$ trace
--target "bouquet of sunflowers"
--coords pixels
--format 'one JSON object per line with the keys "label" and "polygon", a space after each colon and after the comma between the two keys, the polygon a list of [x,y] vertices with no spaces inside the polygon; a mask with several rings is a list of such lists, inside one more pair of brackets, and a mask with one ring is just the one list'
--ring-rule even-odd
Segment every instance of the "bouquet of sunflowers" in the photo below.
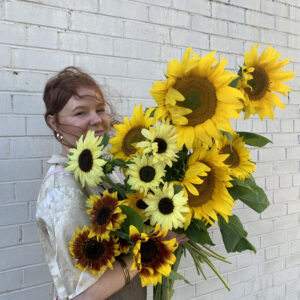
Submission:
{"label": "bouquet of sunflowers", "polygon": [[[202,267],[205,263],[217,274],[226,287],[230,289],[211,261],[211,257],[226,262],[225,258],[210,249],[214,246],[210,237],[209,228],[218,224],[227,252],[256,251],[254,246],[247,240],[247,233],[238,217],[231,212],[238,200],[259,213],[268,208],[269,202],[263,190],[257,185],[251,174],[255,171],[255,163],[250,160],[250,152],[246,145],[261,147],[270,142],[267,138],[250,132],[234,132],[230,120],[258,114],[261,120],[267,117],[273,119],[275,106],[284,109],[284,105],[274,91],[286,96],[291,88],[281,82],[293,79],[293,72],[280,70],[291,60],[287,59],[279,60],[280,55],[273,47],[265,48],[259,57],[256,44],[245,54],[244,63],[237,75],[225,70],[226,60],[217,61],[213,52],[201,57],[195,54],[191,48],[187,49],[181,62],[174,60],[169,61],[166,73],[166,80],[154,83],[151,94],[158,105],[143,111],[141,106],[135,107],[131,119],[124,117],[124,122],[115,126],[115,136],[110,139],[106,136],[96,138],[91,131],[77,142],[77,149],[70,150],[68,171],[72,171],[84,188],[85,184],[95,187],[100,184],[110,188],[105,190],[102,196],[92,195],[87,202],[87,212],[90,216],[90,225],[78,230],[70,244],[70,252],[79,268],[97,274],[113,264],[115,257],[123,253],[130,253],[134,261],[132,268],[137,269],[143,286],[154,285],[154,299],[172,299],[174,279],[185,280],[177,271],[181,257],[189,252],[194,261],[197,272],[205,277]],[[183,233],[189,238],[188,242],[178,245],[175,239],[164,240],[168,231]],[[124,174],[124,183],[115,183],[110,176],[116,168]],[[108,155],[104,156],[103,148],[109,146]]]}

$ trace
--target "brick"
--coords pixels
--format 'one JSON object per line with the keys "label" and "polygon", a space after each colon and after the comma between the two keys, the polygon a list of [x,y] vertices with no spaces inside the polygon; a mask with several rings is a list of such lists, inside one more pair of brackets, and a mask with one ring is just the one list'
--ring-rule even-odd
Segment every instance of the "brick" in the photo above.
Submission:
{"label": "brick", "polygon": [[[210,278],[206,280],[198,282],[196,285],[196,295],[208,294],[209,293],[214,292],[223,288],[225,287],[223,285],[219,278],[214,277],[216,278]],[[222,277],[226,280],[227,275]]]}
{"label": "brick", "polygon": [[[272,232],[273,230],[273,224],[272,220],[259,220],[259,222],[254,222],[246,224],[244,224],[244,227],[247,232],[249,237],[253,237],[259,235]],[[267,209],[268,211],[268,208]]]}
{"label": "brick", "polygon": [[292,185],[292,175],[288,175],[290,174],[286,175],[283,175],[279,177],[280,185],[281,188],[291,187]]}
{"label": "brick", "polygon": [[6,292],[17,289],[22,288],[23,278],[22,270],[14,270],[12,271],[11,271],[0,273],[0,281],[1,283],[0,288],[0,292]]}
{"label": "brick", "polygon": [[26,299],[35,300],[48,300],[53,298],[53,284],[51,283],[52,284],[40,285],[42,286],[37,286],[30,288],[12,292],[11,293],[7,293],[0,295],[0,300],[22,300]]}
{"label": "brick", "polygon": [[39,191],[41,186],[41,180],[36,180],[32,181],[16,182],[15,187],[16,200],[19,202],[29,201],[36,200],[38,196]]}
{"label": "brick", "polygon": [[234,7],[231,5],[227,5],[219,3],[216,3],[212,2],[212,16],[213,18],[222,19],[240,23],[244,23],[245,19],[245,9],[243,9],[239,7]]}
{"label": "brick", "polygon": [[[272,286],[272,275],[265,274],[262,276],[260,276],[253,280],[244,283],[245,291],[245,295],[249,295],[249,294],[253,295],[257,292],[261,290],[265,289]],[[243,299],[247,299],[245,298],[243,297]],[[265,298],[260,298],[263,299]]]}
{"label": "brick", "polygon": [[299,252],[286,257],[286,267],[295,266],[299,266],[300,262],[300,253]]}
{"label": "brick", "polygon": [[[252,252],[248,251],[246,251],[237,255],[236,256],[236,269],[239,270],[243,269],[246,267],[252,267],[257,265],[258,264],[262,263],[265,259],[263,250],[258,250],[256,254]],[[235,278],[237,277],[235,276],[234,276]]]}
{"label": "brick", "polygon": [[275,17],[270,15],[268,15],[261,13],[249,10],[247,10],[246,13],[246,24],[252,25],[256,27],[260,27],[264,28],[275,29]]}
{"label": "brick", "polygon": [[13,183],[0,183],[0,193],[1,195],[0,200],[0,204],[4,204],[13,202],[15,198],[14,193],[14,187]]}
{"label": "brick", "polygon": [[148,4],[160,6],[165,7],[171,7],[172,3],[172,1],[170,0],[163,0],[165,1],[157,0],[137,0],[137,2],[140,2]]}
{"label": "brick", "polygon": [[87,52],[90,53],[100,54],[107,55],[112,55],[113,53],[113,39],[110,37],[106,37],[95,35],[87,35]]}
{"label": "brick", "polygon": [[261,29],[261,42],[263,42],[267,44],[272,44],[272,46],[278,46],[276,45],[287,46],[288,44],[288,35],[285,33],[272,30]]}
{"label": "brick", "polygon": [[274,146],[294,146],[298,145],[298,134],[296,133],[279,133],[273,135],[273,142]]}
{"label": "brick", "polygon": [[160,59],[160,46],[156,44],[124,39],[114,39],[114,56],[117,56],[133,58],[137,58],[145,60],[159,61]]}
{"label": "brick", "polygon": [[285,258],[283,257],[276,259],[268,261],[268,262],[260,264],[259,267],[259,274],[262,275],[268,274],[284,270],[285,266]]}
{"label": "brick", "polygon": [[284,132],[293,132],[293,120],[281,120],[281,131]]}
{"label": "brick", "polygon": [[0,75],[1,79],[0,84],[0,89],[3,91],[11,91],[9,90],[16,92],[16,91],[37,92],[41,92],[44,86],[45,86],[46,76],[43,76],[43,74],[39,73],[24,71],[17,71],[11,72],[13,71],[0,70]]}
{"label": "brick", "polygon": [[266,178],[266,188],[269,190],[278,189],[279,187],[279,176],[269,176],[267,177]]}
{"label": "brick", "polygon": [[300,120],[296,120],[298,119],[294,120],[294,130],[295,132],[299,132],[300,130]]}
{"label": "brick", "polygon": [[289,202],[288,205],[288,214],[299,213],[300,211],[300,202],[299,200],[297,201]]}
{"label": "brick", "polygon": [[192,15],[192,20],[191,18],[192,23],[191,27],[193,31],[198,31],[208,34],[206,33],[211,33],[220,35],[224,36],[228,35],[228,27],[226,22],[208,17],[196,15]]}
{"label": "brick", "polygon": [[299,159],[299,154],[300,146],[296,147],[288,147],[287,150],[287,159],[290,160],[295,160]]}
{"label": "brick", "polygon": [[0,221],[0,225],[9,225],[22,223],[27,221],[28,220],[27,203],[21,203],[17,204],[3,205],[1,206],[0,217],[1,215]]}
{"label": "brick", "polygon": [[0,29],[1,39],[1,43],[13,44],[24,45],[25,43],[25,34],[26,30],[24,25],[22,24],[10,23],[6,23],[2,21],[0,21]]}
{"label": "brick", "polygon": [[15,94],[12,101],[13,103],[13,110],[14,114],[43,114],[45,111],[45,105],[43,100],[42,95],[31,95]]}
{"label": "brick", "polygon": [[38,265],[30,267],[27,267],[23,270],[24,274],[24,285],[25,287],[30,286],[51,282],[52,280],[51,276],[49,272],[48,265],[46,264],[41,264],[43,265]]}
{"label": "brick", "polygon": [[258,133],[266,133],[267,129],[266,128],[266,122],[265,120],[263,121],[255,119],[253,119],[253,132]]}
{"label": "brick", "polygon": [[289,215],[280,217],[280,218],[274,220],[274,231],[276,231],[288,229],[295,227],[299,225],[298,219],[298,215],[296,214],[291,214]]}
{"label": "brick", "polygon": [[43,25],[52,27],[67,28],[68,26],[68,12],[64,10],[47,7],[38,5],[28,2],[4,2],[5,18],[7,20],[16,21],[22,23],[28,23],[32,24]]}
{"label": "brick", "polygon": [[177,27],[182,28],[189,29],[191,23],[190,16],[188,13],[180,11],[173,10],[165,8],[150,6],[149,9],[149,21],[152,23],[156,23],[166,25],[173,27]]}
{"label": "brick", "polygon": [[244,224],[250,222],[257,221],[259,218],[259,214],[251,209],[249,209],[248,207],[244,209],[240,209],[238,212],[238,216],[242,222]]}
{"label": "brick", "polygon": [[252,131],[252,127],[253,121],[252,119],[243,120],[241,119],[237,119],[236,121],[237,127],[237,131],[250,131],[250,132]]}
{"label": "brick", "polygon": [[101,15],[83,12],[73,11],[71,15],[71,28],[78,31],[85,32],[100,34],[112,36],[123,36],[123,24],[122,20]]}
{"label": "brick", "polygon": [[230,292],[220,290],[214,293],[213,296],[213,300],[226,300],[235,299],[239,299],[243,298],[244,294],[244,283],[240,283],[242,284],[232,285],[231,288]]}
{"label": "brick", "polygon": [[4,94],[0,94],[0,100],[1,104],[0,109],[0,114],[4,113],[5,114],[10,113],[12,110],[12,105],[11,96],[10,94],[2,93]]}
{"label": "brick", "polygon": [[273,133],[280,132],[280,120],[266,120],[267,122],[267,132],[271,133],[271,132]]}
{"label": "brick", "polygon": [[285,286],[284,284],[280,286],[274,286],[258,292],[256,295],[257,299],[284,299],[285,297]]}
{"label": "brick", "polygon": [[[162,45],[161,48],[161,52],[160,61],[165,62],[167,62],[172,59],[177,59],[179,60],[182,56],[182,49],[177,47],[178,46],[170,45]],[[166,67],[163,69],[166,69],[167,65]]]}
{"label": "brick", "polygon": [[299,26],[297,21],[291,20],[287,18],[277,17],[276,18],[276,29],[281,32],[285,32],[295,34],[297,31],[298,33],[298,26]]}
{"label": "brick", "polygon": [[214,50],[231,53],[239,54],[243,53],[243,42],[240,40],[222,37],[216,36],[211,36],[210,41],[210,45],[212,50]]}
{"label": "brick", "polygon": [[132,21],[125,21],[124,26],[124,37],[126,38],[130,38],[138,40],[151,41],[149,42],[158,41],[162,44],[166,43],[170,43],[169,33],[169,29],[166,27],[158,25],[147,23],[138,22]]}
{"label": "brick", "polygon": [[259,160],[263,162],[272,161],[284,160],[286,159],[285,148],[263,148],[259,150]]}
{"label": "brick", "polygon": [[296,20],[297,22],[300,18],[300,8],[295,6],[294,6],[290,8],[289,12],[289,16],[290,18]]}
{"label": "brick", "polygon": [[293,186],[300,186],[300,173],[299,175],[297,174],[298,175],[293,175],[292,182],[293,182]]}
{"label": "brick", "polygon": [[[262,235],[261,238],[261,247],[263,248],[275,245],[278,245],[283,243],[287,241],[287,236],[285,232],[281,231],[282,232],[274,232]],[[276,260],[276,264],[274,260],[274,262],[269,262],[267,266],[267,269],[272,268],[272,264],[276,265],[273,267],[276,267],[277,262]],[[279,263],[284,265],[284,257],[282,258],[280,258]],[[268,272],[274,272],[277,270],[271,270]],[[282,259],[283,261],[283,262],[281,261]]]}
{"label": "brick", "polygon": [[0,66],[3,67],[10,67],[11,63],[11,49],[9,47],[1,46],[0,49]]}
{"label": "brick", "polygon": [[6,171],[0,173],[0,181],[12,181],[30,179],[40,179],[42,174],[41,173],[41,164],[40,160],[25,159],[23,160],[19,159],[21,160],[1,160],[0,163],[0,169]]}
{"label": "brick", "polygon": [[31,46],[39,47],[41,48],[45,48],[56,49],[57,47],[57,31],[50,28],[46,28],[32,25],[27,25],[26,28],[26,45]]}
{"label": "brick", "polygon": [[160,78],[163,78],[165,69],[163,65],[156,62],[147,62],[143,61],[129,60],[128,63],[128,77],[133,78],[149,79],[156,80]]}
{"label": "brick", "polygon": [[[261,1],[261,11],[275,16],[289,17],[289,6],[285,4],[268,0],[265,0]],[[293,9],[291,10],[294,10],[294,6]]]}
{"label": "brick", "polygon": [[275,247],[266,248],[265,251],[267,261],[268,260],[270,260],[271,258],[271,260],[279,257],[279,246],[275,246]]}
{"label": "brick", "polygon": [[[235,38],[248,40],[255,41],[259,41],[260,37],[260,33],[258,29],[254,27],[242,24],[230,23],[232,22],[228,23],[228,36],[231,37]],[[242,64],[243,62],[243,57],[242,59]]]}
{"label": "brick", "polygon": [[1,116],[0,120],[1,136],[20,136],[25,134],[25,118],[20,116],[9,116],[5,115],[7,116]]}
{"label": "brick", "polygon": [[[144,21],[148,20],[148,7],[145,5],[140,4],[132,2],[121,0],[112,1],[108,0],[100,0],[100,13],[103,14],[108,15],[115,16],[127,19],[135,19],[139,20]],[[152,5],[151,8],[153,7]]]}
{"label": "brick", "polygon": [[43,116],[27,116],[26,119],[26,134],[29,135],[51,135],[52,137],[52,132],[48,126],[47,126]]}
{"label": "brick", "polygon": [[66,50],[70,51],[85,52],[87,51],[87,35],[85,34],[81,34],[77,32],[66,31],[64,32],[58,32],[58,49]]}
{"label": "brick", "polygon": [[282,256],[286,256],[292,253],[292,244],[289,240],[289,242],[284,242],[279,245],[279,255]]}
{"label": "brick", "polygon": [[0,159],[5,159],[9,158],[10,150],[9,144],[9,140],[6,138],[0,138]]}
{"label": "brick", "polygon": [[287,202],[295,200],[297,200],[299,196],[299,188],[295,187],[290,187],[292,188],[287,188],[281,189],[275,192],[274,195],[274,201],[275,203],[280,202]]}
{"label": "brick", "polygon": [[240,7],[242,7],[255,10],[260,10],[260,0],[254,0],[247,2],[249,1],[237,0],[230,0],[230,4],[233,5]]}
{"label": "brick", "polygon": [[294,104],[300,104],[300,92],[298,91],[292,91],[290,92],[289,93],[289,103]]}
{"label": "brick", "polygon": [[[299,285],[299,280],[298,278],[294,280],[292,280],[286,283],[286,295],[289,295],[295,292],[299,291],[298,287],[299,289],[298,283]],[[295,300],[299,300],[296,298],[298,297],[296,294]]]}
{"label": "brick", "polygon": [[293,268],[286,269],[282,271],[274,273],[273,276],[273,284],[276,286],[281,284],[282,283],[286,282],[299,278],[298,276],[297,267],[291,267]]}
{"label": "brick", "polygon": [[11,158],[31,158],[48,157],[52,155],[55,151],[57,147],[56,148],[56,143],[53,137],[22,137],[18,138],[13,138],[10,140]]}
{"label": "brick", "polygon": [[29,221],[36,221],[36,200],[29,202]]}
{"label": "brick", "polygon": [[299,228],[295,228],[291,230],[287,231],[287,235],[288,241],[293,241],[299,239],[300,239],[300,228],[298,227]]}
{"label": "brick", "polygon": [[13,49],[13,66],[17,68],[44,70],[59,71],[65,67],[73,65],[73,55],[68,54],[55,51],[48,51],[21,49]]}
{"label": "brick", "polygon": [[185,286],[177,288],[175,290],[174,296],[172,298],[174,297],[174,300],[178,299],[179,300],[184,299],[188,300],[195,296],[195,286],[191,285],[185,285]]}
{"label": "brick", "polygon": [[276,174],[284,174],[297,173],[299,170],[299,162],[297,161],[290,160],[288,161],[280,161],[274,162],[274,169]]}
{"label": "brick", "polygon": [[207,49],[209,46],[209,38],[207,34],[205,34],[198,32],[184,30],[180,29],[176,29],[172,28],[171,31],[171,40],[172,44],[188,47],[186,46],[198,48],[204,49]]}
{"label": "brick", "polygon": [[300,46],[298,46],[300,41],[300,37],[297,35],[288,35],[288,44],[286,44],[290,47],[297,48]]}
{"label": "brick", "polygon": [[[284,119],[298,118],[300,110],[299,109],[299,105],[293,105],[289,104],[284,110],[280,110],[280,111],[277,115],[277,117],[281,117],[279,118]],[[287,99],[285,97],[281,97],[282,102],[286,103],[287,101]],[[288,85],[290,85],[289,83]]]}
{"label": "brick", "polygon": [[40,239],[39,238],[37,230],[37,226],[36,223],[26,223],[28,224],[23,224],[21,228],[22,228],[22,243],[24,244],[28,243],[39,242]]}
{"label": "brick", "polygon": [[254,175],[256,177],[269,176],[274,175],[274,170],[273,163],[271,162],[260,162],[256,164]]}
{"label": "brick", "polygon": [[[21,232],[19,226],[7,226],[9,227],[4,227],[0,228],[0,248],[5,247],[16,245],[21,241]],[[0,288],[1,290],[1,285]]]}

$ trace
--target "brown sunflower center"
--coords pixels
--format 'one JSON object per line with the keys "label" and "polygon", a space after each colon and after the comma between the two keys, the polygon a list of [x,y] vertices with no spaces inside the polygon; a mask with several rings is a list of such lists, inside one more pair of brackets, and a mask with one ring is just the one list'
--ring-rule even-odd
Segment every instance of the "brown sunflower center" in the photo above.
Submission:
{"label": "brown sunflower center", "polygon": [[172,200],[169,198],[165,197],[165,198],[160,199],[158,206],[158,208],[161,213],[166,215],[172,213],[174,209],[174,205]]}
{"label": "brown sunflower center", "polygon": [[139,142],[145,140],[145,137],[141,134],[141,130],[144,128],[141,126],[137,126],[132,128],[128,131],[123,139],[122,146],[122,151],[128,156],[132,155],[132,154],[136,153],[137,150],[136,149],[132,144],[134,144]]}
{"label": "brown sunflower center", "polygon": [[93,157],[91,151],[88,149],[86,149],[82,151],[79,156],[78,161],[80,169],[85,172],[89,172],[92,168],[93,164]]}
{"label": "brown sunflower center", "polygon": [[111,207],[107,206],[104,206],[100,208],[97,213],[96,220],[98,225],[103,225],[107,222],[110,217],[112,211]]}
{"label": "brown sunflower center", "polygon": [[160,153],[158,154],[164,153],[167,149],[167,143],[164,139],[160,138],[155,138],[154,141],[155,142],[158,144],[158,149],[157,153]]}
{"label": "brown sunflower center", "polygon": [[141,255],[141,261],[143,264],[147,264],[152,262],[157,257],[158,253],[158,247],[156,243],[153,239],[150,238],[147,242],[145,242],[141,243],[141,247],[140,251]]}
{"label": "brown sunflower center", "polygon": [[253,79],[249,80],[248,83],[252,88],[252,92],[251,89],[247,88],[245,90],[248,95],[249,99],[254,101],[262,99],[268,90],[269,88],[269,77],[266,71],[261,67],[255,67],[255,69],[253,73],[252,72]]}
{"label": "brown sunflower center", "polygon": [[188,126],[195,126],[204,122],[212,117],[215,113],[217,105],[216,89],[210,81],[205,77],[198,76],[194,75],[189,75],[177,81],[174,87],[177,90],[185,97],[184,101],[177,102],[177,105],[183,107],[191,109],[193,111],[189,114],[185,115],[188,120]]}
{"label": "brown sunflower center", "polygon": [[214,192],[215,186],[215,175],[213,170],[211,170],[208,174],[207,176],[200,178],[204,180],[202,184],[198,185],[194,183],[195,188],[198,190],[199,194],[198,196],[191,194],[188,190],[188,203],[190,207],[195,207],[200,206],[204,204],[210,200]]}
{"label": "brown sunflower center", "polygon": [[136,202],[136,206],[140,209],[145,209],[149,206],[141,199],[140,199]]}
{"label": "brown sunflower center", "polygon": [[139,174],[141,181],[143,181],[147,183],[147,182],[151,182],[154,179],[156,172],[154,168],[150,166],[145,166],[140,169]]}
{"label": "brown sunflower center", "polygon": [[240,161],[240,159],[238,153],[235,148],[234,149],[233,146],[231,150],[230,145],[225,145],[220,151],[221,154],[230,154],[224,162],[226,164],[232,166],[230,167],[235,167],[239,165]]}
{"label": "brown sunflower center", "polygon": [[98,241],[94,239],[90,239],[92,240],[89,240],[83,244],[83,251],[84,255],[88,260],[95,261],[101,258],[105,252],[105,245],[101,242]]}

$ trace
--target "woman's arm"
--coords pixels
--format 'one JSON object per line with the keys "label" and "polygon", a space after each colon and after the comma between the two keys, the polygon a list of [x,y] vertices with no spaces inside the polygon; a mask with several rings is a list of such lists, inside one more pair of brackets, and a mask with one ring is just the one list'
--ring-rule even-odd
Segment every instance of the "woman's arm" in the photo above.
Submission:
{"label": "woman's arm", "polygon": [[[73,300],[103,300],[107,298],[115,293],[119,290],[124,287],[125,283],[125,279],[124,272],[119,262],[115,261],[113,265],[113,270],[108,269],[104,272],[103,276],[98,279],[98,281],[82,293],[74,298]],[[126,255],[121,257],[126,264],[129,271],[129,273],[131,280],[137,275],[137,270],[130,270],[130,269],[134,260],[130,258],[130,255]]]}

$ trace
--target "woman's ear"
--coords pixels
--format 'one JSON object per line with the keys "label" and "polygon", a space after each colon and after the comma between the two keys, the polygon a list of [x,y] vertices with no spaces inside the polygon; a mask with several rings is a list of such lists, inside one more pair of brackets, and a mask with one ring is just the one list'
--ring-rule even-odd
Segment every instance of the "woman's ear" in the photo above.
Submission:
{"label": "woman's ear", "polygon": [[46,122],[51,129],[56,132],[57,132],[57,124],[55,116],[51,115],[48,115],[46,118]]}

